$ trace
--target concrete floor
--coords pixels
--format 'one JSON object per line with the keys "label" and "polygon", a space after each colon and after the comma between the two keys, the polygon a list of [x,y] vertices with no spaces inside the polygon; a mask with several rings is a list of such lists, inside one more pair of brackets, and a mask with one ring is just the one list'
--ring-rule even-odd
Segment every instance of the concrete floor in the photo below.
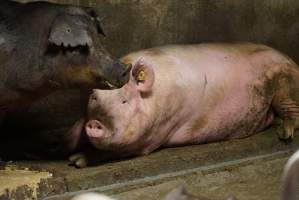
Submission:
{"label": "concrete floor", "polygon": [[[16,162],[6,163],[5,169],[0,171],[0,199],[32,199],[67,200],[72,196],[86,190],[101,192],[122,200],[135,200],[139,199],[148,200],[155,200],[162,199],[171,189],[183,184],[192,194],[210,197],[212,199],[224,199],[229,196],[234,196],[241,200],[261,199],[266,200],[274,200],[279,199],[280,179],[283,167],[287,159],[299,146],[299,133],[292,143],[286,144],[278,140],[273,128],[267,131],[245,139],[225,142],[168,149],[158,151],[147,156],[104,164],[99,166],[82,169],[76,169],[68,165],[67,161],[52,161]],[[20,175],[24,177],[20,182]]]}

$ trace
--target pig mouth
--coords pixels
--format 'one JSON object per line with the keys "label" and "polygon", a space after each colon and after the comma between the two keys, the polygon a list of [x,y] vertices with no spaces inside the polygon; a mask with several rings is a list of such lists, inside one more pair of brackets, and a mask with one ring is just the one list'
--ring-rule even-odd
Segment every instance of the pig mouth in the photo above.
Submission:
{"label": "pig mouth", "polygon": [[79,55],[77,54],[88,56],[90,52],[90,47],[87,43],[85,44],[74,45],[65,43],[63,42],[59,44],[58,44],[54,42],[49,42],[45,53],[47,55],[54,56],[62,54],[63,55],[70,55],[68,54],[75,55]]}
{"label": "pig mouth", "polygon": [[105,85],[110,89],[117,89],[118,87],[114,85],[110,82],[107,80],[102,81],[104,82],[104,86]]}

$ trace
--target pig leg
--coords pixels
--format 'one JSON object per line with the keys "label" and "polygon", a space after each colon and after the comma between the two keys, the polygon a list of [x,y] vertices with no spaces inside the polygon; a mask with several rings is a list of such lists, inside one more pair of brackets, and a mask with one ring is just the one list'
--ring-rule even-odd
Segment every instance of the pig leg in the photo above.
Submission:
{"label": "pig leg", "polygon": [[295,129],[299,128],[299,71],[293,66],[285,66],[281,68],[281,70],[278,77],[277,75],[277,80],[275,81],[277,90],[275,91],[273,100],[272,105],[275,111],[282,120],[282,121],[277,131],[279,138],[285,140],[291,140],[293,137]]}

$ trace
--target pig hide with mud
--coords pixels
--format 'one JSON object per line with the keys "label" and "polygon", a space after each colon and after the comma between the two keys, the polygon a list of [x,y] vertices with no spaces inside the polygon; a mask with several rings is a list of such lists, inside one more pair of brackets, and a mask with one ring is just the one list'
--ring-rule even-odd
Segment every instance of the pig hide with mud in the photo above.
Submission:
{"label": "pig hide with mud", "polygon": [[[175,45],[144,50],[130,54],[122,58],[123,63],[132,64],[130,81],[121,88],[109,91],[96,89],[90,97],[88,108],[88,119],[73,127],[73,144],[85,135],[88,141],[98,150],[99,159],[111,156],[122,157],[145,155],[150,153],[159,148],[198,144],[248,137],[249,136],[262,131],[272,124],[275,115],[281,119],[281,123],[277,130],[278,137],[284,140],[292,139],[294,130],[299,127],[299,71],[297,66],[290,58],[267,46],[249,43],[229,44],[216,44],[182,45]],[[82,156],[75,155],[71,158],[71,162],[78,166],[84,166],[86,162]]]}

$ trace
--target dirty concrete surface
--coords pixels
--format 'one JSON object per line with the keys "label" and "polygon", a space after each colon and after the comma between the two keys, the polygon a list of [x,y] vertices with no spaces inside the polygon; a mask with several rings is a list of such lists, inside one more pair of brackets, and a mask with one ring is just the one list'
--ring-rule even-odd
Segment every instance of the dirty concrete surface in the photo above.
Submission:
{"label": "dirty concrete surface", "polygon": [[1,198],[1,194],[3,199],[5,195],[6,197],[12,199],[16,198],[17,199],[33,198],[37,198],[37,190],[42,179],[52,178],[52,174],[48,172],[43,172],[35,171],[27,169],[22,169],[24,170],[17,169],[18,166],[12,166],[8,164],[5,169],[1,170],[0,171],[0,200]]}
{"label": "dirty concrete surface", "polygon": [[[33,188],[37,195],[37,199],[66,200],[74,195],[84,191],[94,191],[104,193],[120,199],[136,199],[153,200],[160,199],[173,188],[182,184],[192,193],[213,198],[219,200],[232,195],[236,197],[240,200],[255,199],[279,199],[280,185],[280,179],[283,167],[287,159],[299,146],[299,140],[296,140],[299,134],[295,134],[295,139],[291,144],[286,144],[278,140],[273,128],[264,132],[245,139],[216,143],[182,147],[159,150],[150,155],[141,157],[112,162],[104,163],[98,166],[81,169],[70,167],[66,161],[19,161],[11,163],[21,169],[27,168],[36,171],[48,172],[54,175],[52,178],[42,179],[38,185],[38,189]],[[7,198],[7,194],[3,193],[2,196],[1,200]],[[10,192],[15,195],[19,193]]]}

